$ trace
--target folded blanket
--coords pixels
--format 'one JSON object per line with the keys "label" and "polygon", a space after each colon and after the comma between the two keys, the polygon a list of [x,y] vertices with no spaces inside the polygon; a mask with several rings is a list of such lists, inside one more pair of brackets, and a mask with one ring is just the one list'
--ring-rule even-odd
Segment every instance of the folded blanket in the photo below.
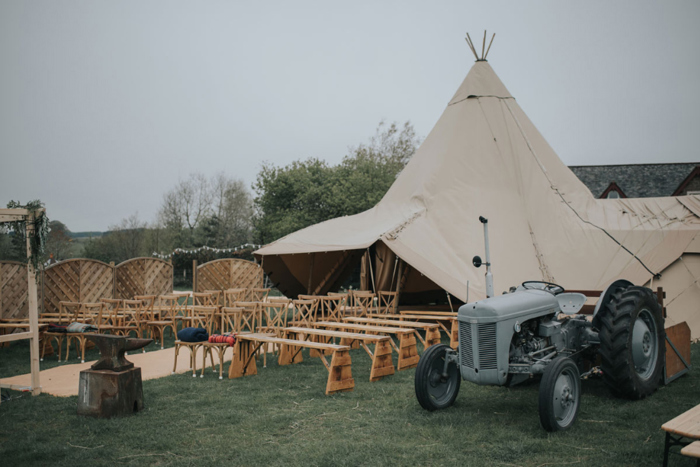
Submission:
{"label": "folded blanket", "polygon": [[71,333],[78,333],[97,332],[98,328],[94,325],[81,323],[77,322],[71,322],[66,329],[66,332]]}
{"label": "folded blanket", "polygon": [[230,346],[234,345],[236,341],[236,339],[235,335],[218,335],[214,334],[214,335],[209,336],[208,342],[211,343],[226,343]]}
{"label": "folded blanket", "polygon": [[187,342],[198,342],[207,341],[209,336],[206,330],[202,328],[187,327],[181,330],[177,334],[177,336],[180,341]]}
{"label": "folded blanket", "polygon": [[67,326],[53,323],[50,323],[47,329],[47,332],[56,333],[65,333],[67,332],[66,327],[67,329]]}

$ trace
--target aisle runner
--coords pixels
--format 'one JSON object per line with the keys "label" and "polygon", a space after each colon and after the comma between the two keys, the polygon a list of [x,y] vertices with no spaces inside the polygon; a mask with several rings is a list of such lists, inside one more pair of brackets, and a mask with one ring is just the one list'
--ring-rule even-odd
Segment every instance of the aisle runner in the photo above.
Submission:
{"label": "aisle runner", "polygon": [[[40,372],[40,381],[43,393],[64,397],[78,395],[79,375],[80,371],[90,368],[95,361],[76,364],[65,364]],[[169,376],[172,370],[174,355],[174,348],[161,350],[144,353],[137,351],[128,355],[127,359],[142,369],[142,380],[147,380]],[[179,351],[177,373],[192,372],[189,368],[189,350],[184,348]],[[31,382],[31,374],[26,374],[0,379],[2,383],[30,386]],[[218,357],[214,351],[214,361],[217,366],[217,374],[215,375],[210,371],[205,374],[205,378],[218,378]],[[199,377],[202,354],[200,349],[197,354],[197,376]],[[225,362],[230,361],[232,356],[232,350],[226,350]],[[227,377],[228,368],[224,367],[224,377]],[[208,367],[212,362],[207,358]]]}

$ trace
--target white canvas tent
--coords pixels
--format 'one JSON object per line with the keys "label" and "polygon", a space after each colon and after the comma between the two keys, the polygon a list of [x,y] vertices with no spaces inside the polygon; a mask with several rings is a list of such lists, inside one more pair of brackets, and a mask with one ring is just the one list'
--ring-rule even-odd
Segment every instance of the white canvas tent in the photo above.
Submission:
{"label": "white canvas tent", "polygon": [[370,247],[375,261],[371,281],[378,289],[377,281],[396,289],[394,253],[406,266],[401,289],[402,295],[444,290],[461,301],[467,300],[467,282],[470,282],[469,301],[485,298],[484,271],[471,266],[472,256],[483,253],[483,231],[478,216],[488,217],[494,278],[497,292],[527,280],[547,280],[571,289],[602,289],[616,278],[625,278],[637,284],[660,285],[667,289],[668,325],[687,320],[694,338],[700,338],[700,200],[698,196],[636,199],[597,199],[552,150],[486,61],[478,60],[448,104],[438,122],[382,200],[375,207],[357,215],[334,219],[297,231],[254,252],[273,282],[287,295],[330,291]]}

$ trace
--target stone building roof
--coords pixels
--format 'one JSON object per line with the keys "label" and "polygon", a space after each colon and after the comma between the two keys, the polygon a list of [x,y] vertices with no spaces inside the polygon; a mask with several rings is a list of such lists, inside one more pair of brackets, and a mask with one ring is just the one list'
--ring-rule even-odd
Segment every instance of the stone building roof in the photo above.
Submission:
{"label": "stone building roof", "polygon": [[635,164],[623,165],[575,166],[569,167],[590,190],[595,197],[600,197],[613,182],[623,191],[625,196],[630,198],[671,196],[674,192],[696,167],[700,166],[700,162],[690,163]]}

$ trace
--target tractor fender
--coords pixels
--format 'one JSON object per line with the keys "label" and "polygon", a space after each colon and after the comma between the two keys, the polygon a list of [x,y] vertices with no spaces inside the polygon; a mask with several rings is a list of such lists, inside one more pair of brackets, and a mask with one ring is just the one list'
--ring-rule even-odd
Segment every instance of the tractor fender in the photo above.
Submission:
{"label": "tractor fender", "polygon": [[623,279],[619,279],[611,283],[601,294],[595,307],[593,314],[593,326],[599,329],[599,325],[597,318],[598,312],[610,302],[615,291],[620,288],[626,289],[626,288],[635,285],[627,280]]}

